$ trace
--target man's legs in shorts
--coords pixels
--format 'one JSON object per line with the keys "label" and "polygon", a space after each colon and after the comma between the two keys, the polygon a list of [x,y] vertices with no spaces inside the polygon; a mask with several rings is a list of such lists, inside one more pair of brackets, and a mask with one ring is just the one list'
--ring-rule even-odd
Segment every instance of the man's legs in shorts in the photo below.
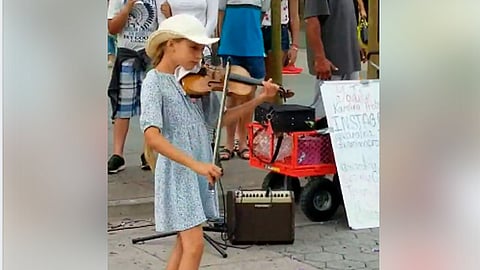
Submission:
{"label": "man's legs in shorts", "polygon": [[[226,132],[226,140],[225,145],[219,152],[219,160],[230,160],[234,155],[234,142],[237,123],[238,121],[237,121],[225,126]],[[226,102],[226,108],[232,108],[238,105],[238,99],[233,96],[228,96]],[[230,57],[230,65],[240,65],[237,58],[238,57]],[[224,64],[229,56],[223,56]],[[222,131],[217,131],[220,132]]]}
{"label": "man's legs in shorts", "polygon": [[[248,124],[252,122],[253,112],[248,112],[239,118],[237,129],[237,133],[239,141],[238,146],[238,156],[243,159],[250,159],[249,155],[247,139],[248,133]],[[249,72],[250,76],[254,78],[263,80],[265,76],[265,61],[264,57],[243,57],[242,66]],[[256,91],[257,87],[255,86],[251,94],[242,100],[242,104],[247,102],[255,98]]]}
{"label": "man's legs in shorts", "polygon": [[[247,125],[250,123],[253,116],[252,112],[247,112],[239,118],[236,127],[236,136],[238,139],[238,145],[237,154],[240,158],[245,159],[249,159],[248,142],[247,144],[248,129]],[[248,96],[242,97],[236,97],[238,100],[238,106],[251,100],[255,97],[255,92],[256,88],[254,85],[254,89]]]}
{"label": "man's legs in shorts", "polygon": [[116,118],[113,125],[113,155],[118,155],[122,157],[123,157],[124,150],[124,146],[126,141],[127,133],[128,135],[129,124],[130,118]]}
{"label": "man's legs in shorts", "polygon": [[[314,101],[312,105],[311,106],[315,108],[316,118],[322,118],[326,116],[323,102],[321,94],[320,88],[323,83],[323,80],[317,79],[315,81],[314,97]],[[359,80],[359,71],[356,71],[351,73],[340,75],[332,75],[331,80],[329,81],[350,80]]]}
{"label": "man's legs in shorts", "polygon": [[[247,140],[248,129],[246,125],[252,121],[253,112],[250,112],[240,117],[238,121],[226,127],[226,141],[225,148],[220,151],[220,160],[227,160],[231,158],[230,152],[235,151],[234,144],[235,135],[238,135],[238,149],[237,153],[240,158],[245,159],[249,159],[249,155]],[[258,79],[263,79],[265,75],[265,63],[263,57],[243,57],[231,56],[231,65],[237,65],[246,69],[249,73],[251,77]],[[245,97],[229,96],[227,103],[227,108],[231,108],[247,102],[255,97],[255,90],[253,90],[251,94]]]}
{"label": "man's legs in shorts", "polygon": [[[140,91],[143,73],[144,72],[135,72],[133,69],[133,60],[125,60],[122,65],[122,70],[120,76],[120,89],[117,110],[115,114],[115,120],[113,126],[113,152],[108,162],[108,173],[111,174],[117,173],[125,169],[124,148],[129,128],[130,118],[139,114],[140,112]],[[142,169],[147,169],[143,167],[146,162],[143,153],[141,157],[142,165]]]}

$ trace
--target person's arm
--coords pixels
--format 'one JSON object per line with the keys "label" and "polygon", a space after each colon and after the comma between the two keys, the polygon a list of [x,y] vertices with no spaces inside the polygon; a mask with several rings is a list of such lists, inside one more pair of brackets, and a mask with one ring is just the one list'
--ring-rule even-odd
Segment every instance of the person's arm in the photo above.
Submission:
{"label": "person's arm", "polygon": [[290,48],[288,54],[289,64],[293,65],[296,61],[297,57],[297,52],[299,48],[299,42],[300,22],[299,15],[298,8],[299,10],[298,4],[298,0],[288,0],[289,2],[288,9],[289,7],[289,21],[291,37],[292,40]]}
{"label": "person's arm", "polygon": [[363,0],[357,0],[358,9],[360,14],[360,17],[363,18],[367,18],[367,13],[364,5]]}
{"label": "person's arm", "polygon": [[218,17],[219,11],[219,0],[209,0],[208,2],[207,0],[206,20],[206,26],[207,34],[211,37],[215,35],[215,30],[217,26]]}
{"label": "person's arm", "polygon": [[223,10],[219,10],[218,15],[217,30],[217,34],[219,38],[221,36],[222,26],[223,26],[224,12]]}
{"label": "person's arm", "polygon": [[272,99],[278,92],[279,86],[275,84],[271,83],[271,79],[267,82],[263,82],[263,91],[258,96],[251,100],[247,102],[232,108],[227,109],[224,113],[222,120],[222,126],[230,125],[236,121],[243,115],[244,115],[246,111],[252,111],[259,105]]}
{"label": "person's arm", "polygon": [[217,30],[217,34],[220,38],[222,29],[224,17],[227,1],[228,0],[219,0],[218,5],[218,13]]}
{"label": "person's arm", "polygon": [[289,2],[289,21],[292,40],[292,45],[294,45],[298,47],[299,41],[300,24],[299,13],[298,0],[288,0]]}
{"label": "person's arm", "polygon": [[150,147],[156,152],[174,161],[187,167],[192,168],[195,164],[196,160],[195,160],[190,156],[185,153],[174,146],[162,135],[158,127],[150,126],[144,132],[144,136],[146,144]]}
{"label": "person's arm", "polygon": [[171,17],[172,15],[172,9],[170,4],[165,0],[160,6],[160,13],[166,18],[164,19]]}
{"label": "person's arm", "polygon": [[330,15],[328,2],[325,0],[305,0],[305,10],[306,36],[308,46],[310,47],[314,54],[315,70],[317,77],[323,80],[327,80],[331,78],[331,74],[332,70],[338,70],[327,58],[321,36],[321,24],[319,18],[326,18]]}
{"label": "person's arm", "polygon": [[321,25],[318,16],[326,17],[330,15],[328,2],[325,0],[305,0],[304,15],[306,35],[307,43],[314,53],[315,57],[321,57],[325,58],[325,53],[323,43],[321,37]]}
{"label": "person's arm", "polygon": [[187,167],[191,169],[198,174],[206,177],[208,181],[212,184],[218,179],[219,179],[222,173],[221,168],[220,168],[213,164],[201,162],[194,159],[189,155],[180,150],[174,146],[161,134],[160,129],[153,127],[148,127],[144,133],[145,141],[148,146],[156,152],[164,156],[169,159]]}
{"label": "person's arm", "polygon": [[129,14],[131,11],[136,0],[128,0],[126,4],[122,7],[118,13],[118,5],[122,3],[121,2],[117,0],[118,1],[112,1],[109,3],[108,18],[108,30],[110,34],[114,35],[120,33],[125,26],[126,23],[128,19]]}
{"label": "person's arm", "polygon": [[225,112],[223,116],[221,125],[223,126],[227,126],[236,122],[243,115],[248,111],[252,111],[259,105],[267,101],[267,99],[259,96],[247,102],[232,108],[228,108]]}
{"label": "person's arm", "polygon": [[314,52],[315,58],[326,58],[323,43],[321,37],[321,28],[320,23],[317,17],[310,17],[305,19],[305,27],[307,44],[312,50]]}

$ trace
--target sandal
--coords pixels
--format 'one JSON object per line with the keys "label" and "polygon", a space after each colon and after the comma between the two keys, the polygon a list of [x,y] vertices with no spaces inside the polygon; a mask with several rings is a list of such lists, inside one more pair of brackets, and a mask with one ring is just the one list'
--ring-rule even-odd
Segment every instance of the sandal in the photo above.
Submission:
{"label": "sandal", "polygon": [[239,141],[240,140],[236,139],[234,141],[234,146],[233,150],[234,152],[238,152],[239,150]]}
{"label": "sandal", "polygon": [[234,156],[234,152],[226,148],[224,148],[219,151],[219,157],[221,161],[225,160],[229,160]]}
{"label": "sandal", "polygon": [[249,149],[247,148],[246,148],[242,150],[238,150],[237,153],[237,154],[241,159],[248,160],[250,159],[249,153]]}

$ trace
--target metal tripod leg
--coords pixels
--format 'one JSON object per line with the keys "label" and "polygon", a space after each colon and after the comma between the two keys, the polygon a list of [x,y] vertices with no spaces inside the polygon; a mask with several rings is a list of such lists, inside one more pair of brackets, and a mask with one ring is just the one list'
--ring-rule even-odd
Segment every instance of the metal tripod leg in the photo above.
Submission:
{"label": "metal tripod leg", "polygon": [[228,254],[224,251],[224,249],[217,244],[212,238],[205,233],[203,235],[205,240],[215,249],[221,254],[223,258],[227,258]]}
{"label": "metal tripod leg", "polygon": [[143,237],[136,238],[132,239],[132,244],[141,243],[145,242],[146,241],[155,239],[162,238],[178,234],[175,232],[171,232],[173,233],[167,233],[154,235]]}
{"label": "metal tripod leg", "polygon": [[[177,234],[175,231],[171,233],[158,234],[144,237],[141,237],[132,239],[132,244],[143,243],[146,241],[156,239],[172,236]],[[227,254],[222,247],[221,247],[209,236],[205,233],[203,233],[203,236],[206,241],[216,250],[218,251],[223,258],[227,258]],[[208,230],[207,228],[207,232],[208,231],[220,232],[220,230]]]}

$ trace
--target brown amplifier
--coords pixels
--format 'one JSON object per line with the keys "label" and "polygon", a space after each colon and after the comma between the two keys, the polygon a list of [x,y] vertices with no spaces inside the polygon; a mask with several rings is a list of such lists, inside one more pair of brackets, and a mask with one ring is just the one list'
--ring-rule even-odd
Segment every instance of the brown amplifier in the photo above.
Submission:
{"label": "brown amplifier", "polygon": [[294,242],[295,226],[295,213],[293,191],[238,190],[227,192],[227,221],[228,235],[232,244],[290,244]]}

